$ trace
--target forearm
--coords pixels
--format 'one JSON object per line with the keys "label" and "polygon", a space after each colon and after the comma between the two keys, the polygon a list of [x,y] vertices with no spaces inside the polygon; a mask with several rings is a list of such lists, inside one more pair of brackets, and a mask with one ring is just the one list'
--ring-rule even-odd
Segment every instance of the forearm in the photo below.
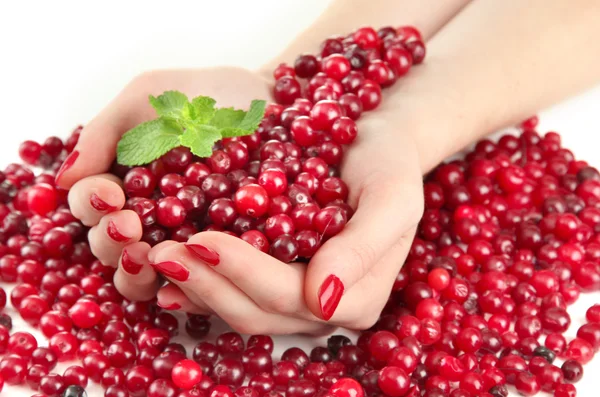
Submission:
{"label": "forearm", "polygon": [[302,33],[280,54],[269,62],[260,70],[269,75],[280,62],[293,63],[298,55],[304,53],[314,53],[328,36],[349,33],[361,26],[371,26],[376,29],[383,26],[391,26],[412,25],[418,28],[425,39],[430,38],[471,0],[421,0],[417,1],[411,0],[334,0],[324,13],[308,28]]}
{"label": "forearm", "polygon": [[479,0],[468,6],[428,43],[428,53],[425,63],[415,68],[387,94],[384,104],[392,119],[414,118],[414,113],[419,115],[424,128],[416,127],[415,135],[424,172],[429,170],[445,158],[487,133],[515,123],[564,98],[580,91],[600,80],[600,52],[595,41],[600,34],[600,3],[592,0],[577,2],[577,7],[569,0],[547,1],[543,0],[513,1]]}

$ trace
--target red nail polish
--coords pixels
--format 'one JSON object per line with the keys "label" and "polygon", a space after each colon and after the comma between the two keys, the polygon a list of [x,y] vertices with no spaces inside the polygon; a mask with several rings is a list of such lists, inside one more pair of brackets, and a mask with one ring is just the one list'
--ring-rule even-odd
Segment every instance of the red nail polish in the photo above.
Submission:
{"label": "red nail polish", "polygon": [[168,277],[176,280],[182,282],[187,281],[189,277],[189,271],[184,266],[177,262],[173,261],[168,261],[157,263],[152,265],[157,271]]}
{"label": "red nail polish", "polygon": [[322,284],[318,292],[318,298],[323,319],[327,321],[332,317],[336,310],[344,292],[344,286],[341,280],[334,275],[329,275]]}
{"label": "red nail polish", "polygon": [[220,261],[219,254],[215,251],[209,248],[199,244],[184,244],[187,249],[194,255],[210,265],[214,266],[218,265]]}
{"label": "red nail polish", "polygon": [[96,210],[102,212],[110,212],[114,211],[117,207],[112,206],[105,201],[100,198],[97,194],[93,193],[90,197],[90,205]]}
{"label": "red nail polish", "polygon": [[107,233],[111,239],[117,242],[121,243],[130,240],[130,237],[123,235],[118,229],[114,221],[110,220],[108,224],[107,231]]}
{"label": "red nail polish", "polygon": [[73,151],[64,161],[56,175],[55,180],[56,183],[60,182],[59,181],[59,180],[66,171],[71,168],[77,159],[79,155],[79,151]]}
{"label": "red nail polish", "polygon": [[171,304],[161,304],[160,300],[159,302],[158,300],[157,305],[160,307],[165,310],[177,310],[181,309],[181,305],[180,304],[176,302],[172,302]]}
{"label": "red nail polish", "polygon": [[133,275],[137,275],[141,270],[143,266],[142,264],[139,264],[132,260],[130,256],[127,251],[128,250],[123,250],[121,258],[121,264],[124,271],[128,273]]}

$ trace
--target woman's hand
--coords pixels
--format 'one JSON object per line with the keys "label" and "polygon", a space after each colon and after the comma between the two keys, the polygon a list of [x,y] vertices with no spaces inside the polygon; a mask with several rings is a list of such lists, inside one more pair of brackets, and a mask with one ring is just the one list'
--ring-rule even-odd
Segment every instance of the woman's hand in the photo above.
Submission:
{"label": "woman's hand", "polygon": [[240,239],[218,232],[204,232],[196,234],[185,244],[172,242],[159,244],[150,251],[150,260],[165,273],[171,273],[170,281],[184,290],[191,301],[198,304],[205,303],[237,330],[248,333],[282,333],[306,331],[305,322],[322,323],[325,319],[331,324],[358,329],[368,328],[376,321],[389,296],[392,286],[408,252],[423,209],[422,178],[418,156],[411,136],[398,126],[388,123],[385,115],[375,111],[359,121],[359,137],[348,151],[340,174],[350,188],[350,203],[357,211],[342,232],[326,242],[308,264],[296,263],[286,264],[256,249]]}
{"label": "woman's hand", "polygon": [[[83,130],[77,145],[57,174],[57,185],[69,190],[69,202],[72,212],[86,225],[92,227],[89,236],[90,245],[95,256],[107,265],[116,266],[124,247],[128,247],[124,256],[126,268],[132,272],[123,271],[120,267],[115,281],[125,295],[131,299],[144,300],[153,298],[156,294],[156,274],[147,264],[147,254],[150,248],[148,244],[139,243],[142,233],[142,226],[138,217],[133,211],[122,210],[126,200],[121,181],[113,175],[107,173],[115,157],[117,144],[123,133],[143,122],[155,117],[154,109],[148,104],[148,95],[158,95],[167,90],[179,90],[191,96],[206,95],[217,98],[221,107],[233,106],[239,108],[247,106],[252,99],[270,97],[270,91],[265,78],[244,69],[219,67],[199,70],[181,70],[148,72],[137,77],[93,120]],[[193,307],[186,307],[190,311],[202,311]]]}
{"label": "woman's hand", "polygon": [[[125,198],[119,179],[105,173],[114,158],[116,144],[124,131],[154,116],[146,96],[174,88],[190,95],[209,95],[219,100],[219,106],[243,107],[253,99],[271,97],[266,81],[253,73],[238,69],[213,69],[197,71],[165,71],[149,73],[134,80],[113,103],[84,129],[71,161],[61,170],[57,179],[60,186],[70,188],[69,200],[73,213],[91,228],[89,238],[93,253],[106,265],[120,265],[115,277],[116,286],[127,298],[141,300],[152,299],[158,291],[160,305],[168,308],[200,313],[215,313],[239,331],[279,333],[304,332],[319,333],[329,328],[323,321],[352,328],[366,328],[374,322],[386,301],[393,282],[407,253],[422,210],[421,175],[418,156],[411,135],[387,121],[384,111],[363,115],[359,122],[359,137],[348,151],[341,172],[350,189],[349,202],[357,211],[342,233],[326,242],[309,264],[284,264],[254,248],[238,238],[215,232],[197,233],[186,245],[173,242],[164,242],[151,249],[148,244],[141,242],[142,226],[136,213],[123,209]],[[159,290],[159,280],[154,269],[158,269],[171,283]]]}

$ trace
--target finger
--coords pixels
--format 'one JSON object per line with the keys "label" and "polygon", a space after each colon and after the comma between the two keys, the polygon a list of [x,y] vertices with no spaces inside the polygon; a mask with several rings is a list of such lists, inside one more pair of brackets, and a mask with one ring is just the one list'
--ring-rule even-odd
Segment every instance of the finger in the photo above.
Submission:
{"label": "finger", "polygon": [[101,262],[108,266],[116,266],[123,248],[128,245],[139,241],[142,234],[142,226],[139,217],[135,212],[128,210],[124,210],[108,214],[102,218],[98,224],[90,229],[88,237],[91,251]]}
{"label": "finger", "polygon": [[181,244],[174,244],[161,249],[155,256],[154,268],[183,290],[194,304],[203,302],[232,327],[239,332],[246,334],[256,334],[271,333],[282,334],[299,333],[315,333],[322,332],[325,327],[322,323],[304,320],[268,313],[260,309],[249,297],[223,276],[217,273],[207,266],[194,260],[189,251]]}
{"label": "finger", "polygon": [[148,255],[150,248],[149,244],[142,242],[136,242],[125,247],[119,260],[119,265],[115,273],[114,278],[115,286],[124,297],[131,301],[147,301],[155,297],[159,287],[159,280],[156,273],[149,263],[148,259]]}
{"label": "finger", "polygon": [[[169,282],[158,291],[158,305],[168,310],[178,310],[198,314],[213,314],[214,311],[198,298],[193,304],[186,294],[186,291],[182,290],[178,285]],[[148,255],[150,263],[155,262],[157,254],[159,253],[167,247],[178,244],[170,239],[153,246]],[[179,304],[181,309],[175,309]]]}
{"label": "finger", "polygon": [[153,112],[147,101],[147,93],[143,90],[144,80],[138,78],[133,82],[82,130],[77,144],[71,153],[64,161],[56,176],[56,184],[63,189],[68,189],[76,182],[82,178],[106,172],[110,167],[116,155],[116,147],[121,136],[127,131],[137,125],[152,118]]}
{"label": "finger", "polygon": [[373,266],[383,257],[390,248],[396,244],[405,231],[415,226],[419,219],[423,204],[418,195],[423,185],[407,184],[394,178],[379,178],[374,182],[374,186],[365,186],[358,203],[356,212],[343,230],[324,244],[308,264],[305,295],[307,303],[313,313],[323,319],[328,320],[333,316],[344,293],[350,290],[355,283],[368,273]]}
{"label": "finger", "polygon": [[260,307],[264,310],[275,314],[282,314],[313,321],[319,320],[312,313],[305,304],[303,288],[306,270],[306,264],[285,264],[253,247],[241,239],[220,232],[202,232],[191,237],[185,245],[192,256],[194,263],[200,266],[209,266],[215,271],[224,276],[246,294]]}
{"label": "finger", "polygon": [[371,328],[376,322],[388,299],[397,275],[403,264],[410,249],[416,228],[413,228],[400,238],[399,242],[389,249],[377,264],[350,289],[346,292],[330,322],[346,328],[362,330]]}
{"label": "finger", "polygon": [[75,183],[68,193],[68,200],[70,209],[74,216],[81,220],[82,223],[87,226],[93,226],[97,224],[104,215],[121,209],[125,203],[125,196],[119,180],[116,176],[109,174],[103,174],[85,178]]}
{"label": "finger", "polygon": [[172,283],[168,283],[159,289],[157,295],[157,305],[166,310],[181,311],[181,312],[206,315],[213,314],[213,311],[208,306],[204,304],[200,306],[192,303],[185,293],[176,285]]}
{"label": "finger", "polygon": [[159,253],[160,253],[166,248],[173,245],[177,244],[177,242],[172,240],[165,240],[154,246],[153,246],[148,254],[148,258],[150,263],[155,263],[157,262],[156,258]]}

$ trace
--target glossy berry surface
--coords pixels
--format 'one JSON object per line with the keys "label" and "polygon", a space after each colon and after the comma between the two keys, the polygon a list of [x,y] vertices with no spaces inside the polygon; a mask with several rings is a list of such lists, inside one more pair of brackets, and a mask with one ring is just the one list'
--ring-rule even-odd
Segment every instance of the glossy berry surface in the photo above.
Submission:
{"label": "glossy berry surface", "polygon": [[202,371],[200,365],[195,362],[191,360],[182,360],[173,367],[172,373],[171,377],[174,384],[181,389],[188,390],[192,388],[201,381],[202,377]]}

